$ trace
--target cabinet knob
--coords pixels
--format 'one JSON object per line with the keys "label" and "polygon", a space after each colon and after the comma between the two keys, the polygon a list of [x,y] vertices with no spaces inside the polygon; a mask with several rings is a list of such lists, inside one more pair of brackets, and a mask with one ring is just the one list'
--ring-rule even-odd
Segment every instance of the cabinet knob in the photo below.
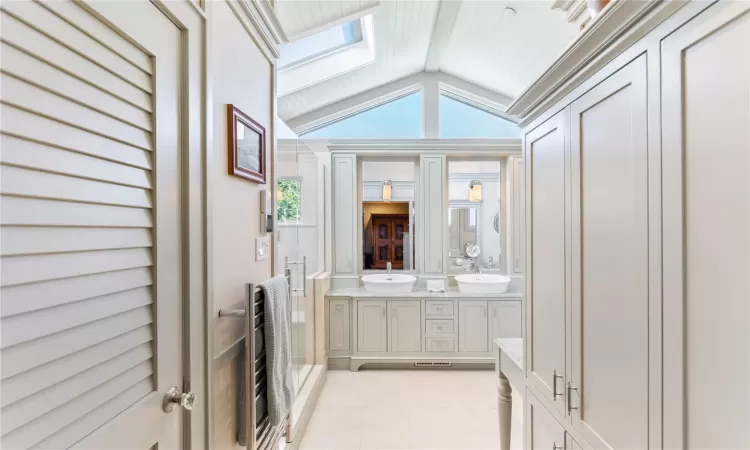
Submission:
{"label": "cabinet knob", "polygon": [[336,309],[339,313],[342,309],[341,305],[337,305],[336,308]]}
{"label": "cabinet knob", "polygon": [[438,330],[442,330],[443,328],[442,324],[438,324],[437,327]]}

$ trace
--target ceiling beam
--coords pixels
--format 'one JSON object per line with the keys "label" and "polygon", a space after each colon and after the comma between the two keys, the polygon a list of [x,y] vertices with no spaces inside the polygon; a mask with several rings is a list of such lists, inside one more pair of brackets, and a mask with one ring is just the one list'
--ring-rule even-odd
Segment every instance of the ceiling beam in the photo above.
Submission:
{"label": "ceiling beam", "polygon": [[462,5],[462,0],[441,0],[430,41],[430,44],[425,64],[425,72],[437,72],[440,67],[440,63],[449,45],[454,26],[459,12]]}

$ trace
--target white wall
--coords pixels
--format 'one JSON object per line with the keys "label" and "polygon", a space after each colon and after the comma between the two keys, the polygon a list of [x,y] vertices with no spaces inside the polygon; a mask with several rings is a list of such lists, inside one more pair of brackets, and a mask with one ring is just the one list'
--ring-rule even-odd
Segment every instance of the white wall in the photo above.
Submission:
{"label": "white wall", "polygon": [[[214,319],[214,354],[221,353],[244,334],[242,320],[218,319],[218,310],[234,305],[244,300],[246,283],[263,281],[272,275],[271,259],[255,262],[255,238],[260,235],[259,191],[272,185],[272,132],[274,121],[272,110],[272,66],[239,21],[225,1],[212,1],[211,6],[212,48],[214,152],[211,177],[213,226],[211,238],[213,245],[213,279]],[[266,129],[266,153],[267,185],[258,184],[228,175],[227,146],[227,103],[235,105]],[[235,361],[221,368],[214,377],[215,450],[240,449],[236,442],[236,365]]]}
{"label": "white wall", "polygon": [[275,118],[276,130],[276,134],[278,139],[296,139],[298,136],[282,119],[277,116]]}
{"label": "white wall", "polygon": [[362,175],[362,181],[382,181],[386,180],[397,181],[415,181],[415,176],[414,163],[406,161],[399,161],[397,162],[363,162]]}

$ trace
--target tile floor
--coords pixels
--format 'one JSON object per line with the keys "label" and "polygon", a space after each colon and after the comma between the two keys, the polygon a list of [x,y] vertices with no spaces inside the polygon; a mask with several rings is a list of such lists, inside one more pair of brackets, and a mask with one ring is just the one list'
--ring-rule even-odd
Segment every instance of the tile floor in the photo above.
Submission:
{"label": "tile floor", "polygon": [[[300,450],[410,450],[414,449],[427,450],[487,450],[499,448],[499,438],[496,397],[496,379],[493,371],[395,371],[374,370],[358,372],[331,371],[302,441]],[[520,397],[514,396],[513,448],[520,448],[522,411]]]}

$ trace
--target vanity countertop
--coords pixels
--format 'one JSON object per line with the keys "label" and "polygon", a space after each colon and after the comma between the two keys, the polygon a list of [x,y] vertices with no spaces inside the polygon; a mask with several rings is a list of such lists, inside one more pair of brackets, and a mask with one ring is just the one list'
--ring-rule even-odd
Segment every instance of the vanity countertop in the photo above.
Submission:
{"label": "vanity countertop", "polygon": [[481,294],[460,292],[454,288],[450,288],[445,291],[440,293],[434,292],[429,292],[423,289],[405,293],[394,294],[384,293],[375,293],[367,292],[363,287],[358,288],[340,289],[333,289],[328,292],[326,296],[333,297],[379,298],[434,298],[438,299],[443,298],[479,298],[506,299],[510,300],[515,299],[521,299],[523,294],[519,292],[509,292],[501,294]]}
{"label": "vanity countertop", "polygon": [[523,338],[498,338],[494,340],[495,345],[507,355],[519,369],[523,370]]}

